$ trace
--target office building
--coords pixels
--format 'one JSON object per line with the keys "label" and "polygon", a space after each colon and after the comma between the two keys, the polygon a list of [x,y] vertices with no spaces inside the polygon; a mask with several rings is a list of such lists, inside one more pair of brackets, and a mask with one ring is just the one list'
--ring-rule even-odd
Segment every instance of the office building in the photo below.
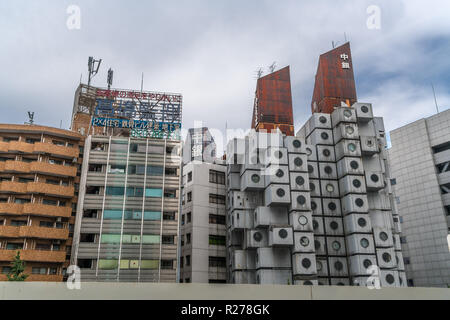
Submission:
{"label": "office building", "polygon": [[392,131],[390,135],[392,146],[389,151],[392,173],[392,179],[391,183],[397,198],[396,204],[400,217],[402,234],[401,243],[403,251],[407,278],[410,286],[431,287],[448,287],[450,283],[450,244],[449,240],[450,214],[450,110],[446,110],[428,118],[422,119]]}
{"label": "office building", "polygon": [[208,128],[203,127],[201,128],[190,128],[183,146],[183,164],[186,164],[192,161],[196,161],[213,163],[216,158],[216,144]]}

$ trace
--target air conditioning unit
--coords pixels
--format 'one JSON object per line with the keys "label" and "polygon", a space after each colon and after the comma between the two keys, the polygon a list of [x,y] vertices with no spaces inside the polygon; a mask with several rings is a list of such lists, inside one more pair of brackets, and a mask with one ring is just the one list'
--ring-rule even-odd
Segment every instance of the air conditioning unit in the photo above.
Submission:
{"label": "air conditioning unit", "polygon": [[356,123],[357,121],[356,114],[356,110],[352,108],[348,107],[340,107],[335,109],[331,115],[331,118],[333,127],[335,127],[341,123],[341,122],[350,123]]}
{"label": "air conditioning unit", "polygon": [[324,163],[320,162],[319,165],[319,170],[320,178],[323,179],[328,179],[337,180],[337,173],[336,164],[334,163]]}
{"label": "air conditioning unit", "polygon": [[314,216],[313,219],[313,230],[315,235],[325,235],[323,223],[323,218]]}
{"label": "air conditioning unit", "polygon": [[359,132],[358,127],[356,123],[340,123],[338,126],[333,129],[334,138],[336,143],[342,140],[343,139],[350,139],[357,140],[359,137]]}
{"label": "air conditioning unit", "polygon": [[308,162],[311,161],[318,161],[317,152],[316,150],[316,146],[312,145],[307,145],[305,149],[306,149],[307,158]]}
{"label": "air conditioning unit", "polygon": [[311,212],[299,212],[293,211],[289,213],[289,219],[290,223],[293,227],[294,231],[311,232],[313,231],[312,215]]}
{"label": "air conditioning unit", "polygon": [[234,251],[231,256],[231,263],[232,271],[240,270],[244,270],[247,269],[247,263],[246,258],[247,254],[245,253],[248,251],[244,250],[234,250]]}
{"label": "air conditioning unit", "polygon": [[391,210],[390,201],[389,195],[386,194],[382,192],[377,192],[379,193],[369,193],[367,194],[368,198],[369,208],[371,210]]}
{"label": "air conditioning unit", "polygon": [[256,271],[256,284],[269,285],[287,285],[292,283],[292,274],[290,270],[273,270],[261,269]]}
{"label": "air conditioning unit", "polygon": [[287,149],[285,148],[269,147],[264,154],[264,159],[262,159],[262,161],[266,166],[273,165],[288,165],[288,156]]}
{"label": "air conditioning unit", "polygon": [[366,171],[365,175],[366,179],[367,191],[371,192],[378,191],[382,189],[384,189],[385,186],[383,174],[381,172],[367,171]]}
{"label": "air conditioning unit", "polygon": [[367,213],[369,209],[367,196],[365,195],[363,195],[349,194],[342,198],[342,206],[343,214],[346,215],[350,213]]}
{"label": "air conditioning unit", "polygon": [[298,191],[292,191],[291,194],[291,200],[290,211],[310,211],[311,209],[311,204],[310,193],[307,191],[302,191],[304,192]]}
{"label": "air conditioning unit", "polygon": [[290,175],[290,180],[291,190],[298,191],[309,191],[309,177],[307,173],[295,172],[291,172]]}
{"label": "air conditioning unit", "polygon": [[246,230],[245,233],[245,240],[246,248],[254,248],[267,247],[268,245],[268,234],[267,230],[261,229],[257,229],[259,230]]}
{"label": "air conditioning unit", "polygon": [[253,219],[254,221],[253,216],[254,214],[252,210],[234,210],[230,215],[230,225],[231,231],[233,231],[239,229],[252,229],[254,226]]}
{"label": "air conditioning unit", "polygon": [[342,218],[334,217],[333,218],[329,217],[324,217],[325,232],[327,236],[344,236],[344,233],[343,222]]}
{"label": "air conditioning unit", "polygon": [[293,244],[293,231],[292,227],[286,227],[270,227],[269,230],[269,244],[267,244],[271,247],[276,246],[292,246]]}
{"label": "air conditioning unit", "polygon": [[394,247],[396,251],[400,251],[402,250],[401,245],[400,235],[398,234],[393,234],[393,237]]}
{"label": "air conditioning unit", "polygon": [[364,170],[362,160],[361,158],[360,158],[345,157],[338,161],[337,165],[337,169],[338,177],[339,179],[345,176],[346,175],[364,175]]}
{"label": "air conditioning unit", "polygon": [[319,277],[329,277],[328,266],[328,262],[326,258],[319,258],[319,256],[316,260],[316,265],[317,273]]}
{"label": "air conditioning unit", "polygon": [[256,251],[256,269],[287,268],[291,268],[291,254],[289,248],[258,248]]}
{"label": "air conditioning unit", "polygon": [[346,256],[345,238],[343,237],[328,237],[328,235],[326,239],[327,241],[327,249],[328,255],[335,256]]}
{"label": "air conditioning unit", "polygon": [[316,151],[317,149],[317,153],[318,161],[321,162],[335,162],[336,160],[334,146],[320,145],[318,145]]}
{"label": "air conditioning unit", "polygon": [[399,276],[398,271],[381,270],[379,275],[380,279],[381,287],[385,288],[386,287],[398,287],[400,286],[399,281]]}
{"label": "air conditioning unit", "polygon": [[395,252],[396,256],[397,269],[400,271],[405,271],[405,267],[404,263],[403,256],[402,252],[398,251]]}
{"label": "air conditioning unit", "polygon": [[361,176],[347,175],[339,180],[340,196],[344,196],[350,193],[361,194],[363,194],[367,192],[366,187],[366,183],[364,177],[365,176]]}
{"label": "air conditioning unit", "polygon": [[262,172],[265,178],[265,185],[266,187],[272,184],[289,184],[289,171],[288,166],[282,165],[270,165]]}
{"label": "air conditioning unit", "polygon": [[307,162],[307,156],[302,154],[290,154],[288,155],[289,163],[289,171],[298,172],[306,172],[308,171]]}
{"label": "air conditioning unit", "polygon": [[319,128],[324,129],[330,129],[332,128],[331,123],[331,116],[330,114],[322,113],[313,113],[309,120],[308,121],[309,132],[307,134],[315,129]]}
{"label": "air conditioning unit", "polygon": [[231,173],[227,174],[227,185],[229,190],[233,190],[240,191],[241,187],[241,182],[240,173],[229,172]]}
{"label": "air conditioning unit", "polygon": [[389,248],[394,246],[393,240],[393,236],[391,230],[387,228],[382,228],[374,227],[373,232],[375,240],[375,246],[378,248]]}
{"label": "air conditioning unit", "polygon": [[339,193],[338,182],[337,180],[321,180],[321,193],[323,197],[332,197],[337,198],[339,197]]}
{"label": "air conditioning unit", "polygon": [[346,235],[348,235],[356,233],[371,233],[372,231],[372,227],[370,217],[368,214],[349,214],[344,217],[344,223]]}
{"label": "air conditioning unit", "polygon": [[293,260],[292,263],[292,273],[295,275],[313,275],[317,274],[316,263],[316,258],[315,254],[304,254],[296,253],[292,255]]}
{"label": "air conditioning unit", "polygon": [[369,122],[369,121],[373,120],[373,111],[372,104],[368,103],[356,103],[351,106],[356,110],[357,121],[363,123]]}
{"label": "air conditioning unit", "polygon": [[309,183],[309,188],[311,196],[312,197],[321,197],[321,193],[320,184],[319,180],[310,178]]}
{"label": "air conditioning unit", "polygon": [[316,254],[316,255],[320,256],[324,256],[327,255],[326,248],[325,236],[317,236],[315,233],[314,240],[314,246]]}
{"label": "air conditioning unit", "polygon": [[265,181],[264,176],[263,176],[261,171],[255,170],[246,170],[241,177],[241,191],[263,190],[265,187]]}
{"label": "air conditioning unit", "polygon": [[290,194],[290,189],[289,185],[282,185],[270,184],[265,190],[264,196],[265,202],[265,206],[284,205],[289,205],[291,201]]}
{"label": "air conditioning unit", "polygon": [[235,284],[256,284],[256,272],[254,271],[234,271],[232,274],[231,282]]}
{"label": "air conditioning unit", "polygon": [[323,215],[328,216],[342,216],[341,205],[341,203],[339,199],[324,198],[323,200],[322,198],[323,204]]}
{"label": "air conditioning unit", "polygon": [[369,276],[371,275],[369,267],[373,266],[377,266],[376,256],[374,255],[355,255],[350,257],[349,258],[350,268],[350,273],[353,277],[356,276]]}
{"label": "air conditioning unit", "polygon": [[377,139],[375,136],[362,136],[360,137],[361,145],[361,151],[362,155],[366,156],[370,156],[375,154],[379,152],[378,144]]}
{"label": "air conditioning unit", "polygon": [[361,157],[361,150],[360,141],[358,140],[341,140],[340,142],[336,144],[335,148],[336,156],[336,160],[338,161],[342,159],[344,157]]}
{"label": "air conditioning unit", "polygon": [[377,248],[376,251],[379,267],[383,269],[392,269],[396,267],[397,265],[396,261],[396,257],[394,248]]}
{"label": "air conditioning unit", "polygon": [[330,285],[333,286],[350,286],[350,280],[347,278],[330,278]]}
{"label": "air conditioning unit", "polygon": [[288,149],[288,153],[293,153],[306,154],[306,143],[304,138],[297,137],[291,136],[285,136],[284,139],[284,147]]}
{"label": "air conditioning unit", "polygon": [[288,218],[287,209],[282,207],[258,207],[254,212],[254,226],[257,228],[263,227],[267,227],[271,225],[288,225]]}
{"label": "air conditioning unit", "polygon": [[227,145],[227,152],[226,154],[227,164],[233,164],[237,165],[245,163],[245,150],[246,144],[245,139],[233,138]]}
{"label": "air conditioning unit", "polygon": [[375,254],[375,249],[373,241],[373,237],[372,234],[354,234],[346,237],[347,249],[348,255],[353,256],[351,255],[367,254],[371,254],[371,255]]}
{"label": "air conditioning unit", "polygon": [[407,284],[407,280],[406,273],[402,271],[400,271],[399,273],[398,271],[399,277],[399,286],[401,287],[405,287],[409,286]]}
{"label": "air conditioning unit", "polygon": [[333,131],[330,129],[314,129],[306,139],[307,144],[312,145],[334,145],[333,135]]}
{"label": "air conditioning unit", "polygon": [[296,280],[294,279],[294,285],[309,286],[315,286],[319,285],[317,279],[298,280]]}
{"label": "air conditioning unit", "polygon": [[312,214],[315,215],[322,215],[323,212],[322,207],[322,202],[321,198],[311,198],[311,206]]}
{"label": "air conditioning unit", "polygon": [[314,245],[314,234],[312,233],[298,232],[294,232],[294,248],[293,252],[298,253],[313,253],[315,252]]}
{"label": "air conditioning unit", "polygon": [[347,261],[346,257],[329,257],[328,259],[328,263],[330,271],[330,276],[333,277],[348,277],[348,270]]}

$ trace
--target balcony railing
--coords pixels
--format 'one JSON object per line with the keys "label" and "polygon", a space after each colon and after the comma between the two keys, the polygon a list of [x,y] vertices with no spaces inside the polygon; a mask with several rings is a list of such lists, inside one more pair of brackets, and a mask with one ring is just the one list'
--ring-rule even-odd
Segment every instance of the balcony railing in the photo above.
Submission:
{"label": "balcony railing", "polygon": [[67,229],[47,228],[43,227],[31,226],[22,226],[18,227],[14,226],[0,226],[0,237],[19,238],[35,238],[44,239],[67,240],[68,238],[69,230]]}
{"label": "balcony railing", "polygon": [[12,261],[17,253],[19,251],[21,259],[27,262],[41,262],[60,263],[65,263],[66,251],[52,251],[32,250],[0,250],[0,261]]}
{"label": "balcony railing", "polygon": [[35,173],[41,173],[56,176],[66,176],[75,177],[77,172],[77,168],[76,167],[68,166],[53,164],[42,162],[32,162],[30,166],[30,172]]}

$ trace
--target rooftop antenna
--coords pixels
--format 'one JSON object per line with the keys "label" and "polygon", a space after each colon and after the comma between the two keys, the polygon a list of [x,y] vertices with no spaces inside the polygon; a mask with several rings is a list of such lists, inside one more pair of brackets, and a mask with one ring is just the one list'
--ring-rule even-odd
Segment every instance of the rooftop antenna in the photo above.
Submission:
{"label": "rooftop antenna", "polygon": [[435,102],[437,113],[439,113],[439,110],[437,100],[434,86],[432,82],[431,83],[431,84],[433,92]]}
{"label": "rooftop antenna", "polygon": [[29,121],[27,122],[24,123],[26,124],[33,125],[34,123],[34,112],[28,111],[28,113]]}
{"label": "rooftop antenna", "polygon": [[272,65],[269,66],[270,73],[273,73],[275,70],[276,66],[276,62],[273,62]]}
{"label": "rooftop antenna", "polygon": [[260,79],[263,74],[264,73],[262,68],[260,68],[256,71],[257,75],[257,79]]}
{"label": "rooftop antenna", "polygon": [[347,41],[347,39],[346,32],[344,32],[344,37],[346,43]]}
{"label": "rooftop antenna", "polygon": [[99,68],[102,61],[102,59],[96,60],[92,57],[90,56],[88,60],[88,74],[89,72],[88,80],[88,86],[90,86],[91,81],[94,76],[98,73]]}
{"label": "rooftop antenna", "polygon": [[112,87],[113,79],[113,70],[110,68],[109,67],[107,78],[108,90],[110,90],[111,85]]}
{"label": "rooftop antenna", "polygon": [[144,74],[142,71],[141,82],[141,94],[143,91],[143,86],[144,78]]}

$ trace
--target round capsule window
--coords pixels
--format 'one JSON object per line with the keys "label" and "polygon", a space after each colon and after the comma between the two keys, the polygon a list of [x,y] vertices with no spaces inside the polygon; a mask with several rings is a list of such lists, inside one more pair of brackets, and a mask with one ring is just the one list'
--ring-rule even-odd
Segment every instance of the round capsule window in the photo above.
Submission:
{"label": "round capsule window", "polygon": [[341,249],[341,245],[338,241],[334,241],[332,244],[332,248],[336,251],[340,250]]}
{"label": "round capsule window", "polygon": [[361,107],[361,111],[364,113],[368,113],[369,112],[369,108],[368,107],[364,105],[364,106]]}
{"label": "round capsule window", "polygon": [[303,237],[300,239],[300,243],[303,247],[307,247],[310,243],[310,242],[309,238],[305,237]]}
{"label": "round capsule window", "polygon": [[317,220],[313,220],[313,229],[316,230],[319,228],[319,222],[318,224]]}
{"label": "round capsule window", "polygon": [[305,205],[306,201],[306,198],[303,196],[301,195],[297,197],[297,200],[298,204],[303,205]]}
{"label": "round capsule window", "polygon": [[355,201],[356,206],[360,207],[360,208],[364,206],[364,202],[361,198],[357,198]]}
{"label": "round capsule window", "polygon": [[357,161],[353,160],[350,162],[350,167],[355,170],[359,168],[359,165]]}
{"label": "round capsule window", "polygon": [[356,150],[356,145],[353,143],[349,143],[348,146],[348,150],[351,152],[355,152]]}
{"label": "round capsule window", "polygon": [[300,157],[296,157],[294,160],[294,162],[295,166],[299,167],[303,165],[303,162],[301,158]]}
{"label": "round capsule window", "polygon": [[278,233],[280,237],[280,238],[284,239],[287,238],[288,234],[287,230],[285,229],[281,229],[281,231],[280,229]]}
{"label": "round capsule window", "polygon": [[328,209],[332,211],[336,210],[337,207],[335,203],[334,202],[330,202],[328,205]]}
{"label": "round capsule window", "polygon": [[313,155],[312,154],[312,149],[308,148],[306,148],[306,154],[309,156]]}
{"label": "round capsule window", "polygon": [[348,118],[352,117],[352,112],[349,110],[344,110],[343,114],[344,116],[344,117]]}
{"label": "round capsule window", "polygon": [[356,179],[354,179],[352,183],[355,188],[360,188],[361,186],[361,184],[360,180]]}
{"label": "round capsule window", "polygon": [[299,224],[303,226],[304,226],[308,223],[308,219],[307,217],[302,215],[302,217],[301,215],[298,219]]}
{"label": "round capsule window", "polygon": [[350,135],[352,135],[354,132],[355,131],[353,127],[351,126],[346,126],[345,129],[346,133]]}
{"label": "round capsule window", "polygon": [[314,242],[315,250],[319,250],[321,248],[321,244],[320,241],[316,240]]}
{"label": "round capsule window", "polygon": [[369,244],[369,240],[365,238],[362,238],[360,242],[361,246],[364,248],[368,248],[370,243]]}
{"label": "round capsule window", "polygon": [[385,232],[380,232],[379,236],[382,241],[387,241],[388,239],[389,238],[387,233]]}
{"label": "round capsule window", "polygon": [[283,197],[285,196],[285,192],[284,190],[280,188],[280,189],[277,190],[276,193],[278,197]]}
{"label": "round capsule window", "polygon": [[284,175],[284,174],[283,170],[279,169],[278,169],[276,173],[276,175],[278,178],[282,178]]}
{"label": "round capsule window", "polygon": [[367,139],[369,140],[366,140],[366,144],[368,147],[372,147],[373,145],[373,141],[371,139]]}
{"label": "round capsule window", "polygon": [[313,211],[317,209],[317,205],[316,202],[312,201],[311,204],[311,208]]}
{"label": "round capsule window", "polygon": [[376,183],[379,181],[379,176],[376,174],[372,174],[371,176],[371,180]]}
{"label": "round capsule window", "polygon": [[311,262],[310,259],[304,258],[301,263],[302,263],[302,266],[307,269],[311,266]]}
{"label": "round capsule window", "polygon": [[336,261],[334,264],[335,269],[338,271],[342,271],[344,266],[343,267],[343,263],[340,261]]}
{"label": "round capsule window", "polygon": [[276,151],[275,153],[275,157],[279,159],[281,159],[283,157],[283,153],[280,151]]}
{"label": "round capsule window", "polygon": [[321,133],[321,138],[325,140],[327,140],[329,137],[328,133],[324,132]]}
{"label": "round capsule window", "polygon": [[393,275],[389,274],[385,277],[387,283],[389,284],[393,284],[395,281],[395,279]]}
{"label": "round capsule window", "polygon": [[256,232],[253,234],[253,238],[256,242],[260,242],[262,239],[263,238],[261,233],[260,232]]}
{"label": "round capsule window", "polygon": [[301,142],[298,140],[293,140],[293,141],[292,143],[294,148],[300,148],[301,146]]}
{"label": "round capsule window", "polygon": [[331,151],[328,149],[324,149],[322,153],[325,157],[329,157],[331,155]]}
{"label": "round capsule window", "polygon": [[324,169],[325,173],[329,175],[332,174],[333,171],[331,167],[330,166],[326,166]]}
{"label": "round capsule window", "polygon": [[362,218],[359,218],[357,222],[359,226],[363,228],[366,227],[367,223],[366,219]]}
{"label": "round capsule window", "polygon": [[256,174],[255,174],[251,176],[251,179],[253,183],[259,183],[260,181],[260,176]]}
{"label": "round capsule window", "polygon": [[382,256],[384,262],[385,261],[387,263],[391,261],[392,259],[391,255],[389,253],[385,252]]}
{"label": "round capsule window", "polygon": [[315,184],[311,182],[310,183],[310,191],[315,191]]}
{"label": "round capsule window", "polygon": [[331,229],[333,230],[337,230],[339,227],[339,225],[336,221],[332,221],[330,224]]}
{"label": "round capsule window", "polygon": [[321,271],[323,269],[323,265],[321,261],[317,261],[316,264],[317,267],[317,271]]}
{"label": "round capsule window", "polygon": [[314,172],[314,167],[312,165],[308,165],[308,171],[310,174]]}
{"label": "round capsule window", "polygon": [[305,181],[303,177],[301,176],[297,176],[295,182],[296,180],[296,184],[300,186],[304,185]]}
{"label": "round capsule window", "polygon": [[334,192],[335,188],[334,187],[332,184],[327,184],[326,187],[326,191],[330,193]]}
{"label": "round capsule window", "polygon": [[327,123],[327,121],[326,117],[322,116],[319,117],[319,122],[323,124]]}
{"label": "round capsule window", "polygon": [[370,267],[372,264],[371,260],[367,259],[366,258],[363,262],[363,265],[366,269]]}
{"label": "round capsule window", "polygon": [[308,280],[304,282],[303,285],[306,285],[311,286],[314,284],[310,281]]}

